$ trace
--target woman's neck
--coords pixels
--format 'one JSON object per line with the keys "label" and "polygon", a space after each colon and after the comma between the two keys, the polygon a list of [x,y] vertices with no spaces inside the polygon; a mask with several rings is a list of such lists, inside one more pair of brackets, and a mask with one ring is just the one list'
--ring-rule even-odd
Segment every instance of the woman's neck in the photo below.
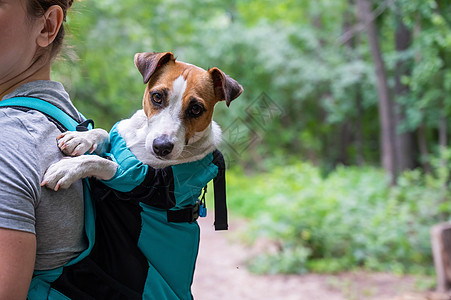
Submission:
{"label": "woman's neck", "polygon": [[8,81],[0,83],[0,102],[3,97],[12,92],[20,86],[26,83],[35,81],[40,80],[50,80],[50,63],[43,64],[39,67],[37,66],[41,64],[36,63],[26,71]]}

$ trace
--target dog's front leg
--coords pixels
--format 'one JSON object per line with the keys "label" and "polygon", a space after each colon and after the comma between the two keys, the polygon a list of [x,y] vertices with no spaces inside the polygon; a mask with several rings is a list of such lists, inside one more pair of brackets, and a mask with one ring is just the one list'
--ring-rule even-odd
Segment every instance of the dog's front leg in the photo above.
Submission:
{"label": "dog's front leg", "polygon": [[70,187],[74,182],[82,178],[89,177],[95,177],[102,180],[109,180],[115,175],[118,165],[114,162],[95,155],[84,155],[76,157],[66,157],[50,166],[45,173],[40,186],[45,186],[56,191],[61,188],[66,189]]}
{"label": "dog's front leg", "polygon": [[87,152],[91,153],[95,152],[101,156],[106,151],[109,144],[109,133],[102,129],[91,129],[93,130],[79,132],[77,131],[67,131],[62,134],[57,138],[59,147],[64,154],[72,156],[79,156],[84,154]]}

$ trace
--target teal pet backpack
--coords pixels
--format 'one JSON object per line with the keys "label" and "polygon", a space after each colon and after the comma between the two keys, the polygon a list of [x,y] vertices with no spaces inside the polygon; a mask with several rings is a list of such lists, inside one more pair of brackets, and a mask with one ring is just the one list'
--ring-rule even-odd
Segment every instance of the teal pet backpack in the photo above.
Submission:
{"label": "teal pet backpack", "polygon": [[[101,181],[94,179],[84,179],[85,221],[85,231],[90,246],[75,259],[57,269],[35,272],[29,290],[28,299],[32,300],[55,299],[87,300],[92,299],[122,299],[177,300],[193,299],[191,288],[199,244],[199,227],[196,221],[199,216],[205,214],[204,201],[199,201],[200,194],[209,181],[214,177],[215,209],[215,230],[227,230],[227,212],[225,194],[225,164],[221,153],[217,150],[198,161],[159,169],[155,169],[139,161],[128,148],[114,126],[110,133],[111,149],[105,158],[115,160],[119,165],[117,173],[111,180]],[[63,131],[88,130],[91,125],[89,120],[80,124],[58,108],[47,102],[36,98],[20,97],[0,101],[0,107],[11,107],[23,110],[37,110],[43,113]]]}

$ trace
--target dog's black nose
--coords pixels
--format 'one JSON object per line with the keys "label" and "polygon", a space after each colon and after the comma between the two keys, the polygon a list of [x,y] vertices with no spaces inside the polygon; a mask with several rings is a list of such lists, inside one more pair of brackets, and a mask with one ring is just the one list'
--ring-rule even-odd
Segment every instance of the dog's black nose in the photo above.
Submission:
{"label": "dog's black nose", "polygon": [[156,155],[160,157],[163,157],[169,155],[172,151],[174,147],[174,143],[170,142],[167,135],[163,135],[153,140],[153,150]]}

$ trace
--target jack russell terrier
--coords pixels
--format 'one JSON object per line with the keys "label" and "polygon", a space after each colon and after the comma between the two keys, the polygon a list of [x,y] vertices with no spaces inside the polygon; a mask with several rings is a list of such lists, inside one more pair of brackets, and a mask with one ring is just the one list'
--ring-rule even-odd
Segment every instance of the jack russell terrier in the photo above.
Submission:
{"label": "jack russell terrier", "polygon": [[[137,111],[131,118],[120,121],[117,125],[118,132],[125,141],[127,146],[139,161],[154,168],[163,168],[169,166],[198,160],[217,148],[221,140],[221,129],[212,119],[215,104],[220,101],[225,101],[227,106],[242,93],[243,89],[239,83],[225,74],[219,68],[212,68],[207,71],[191,64],[176,61],[171,52],[163,53],[139,53],[135,55],[134,61],[136,66],[142,75],[146,87],[143,98],[143,109]],[[58,137],[58,145],[65,154],[74,157],[66,158],[50,166],[45,174],[41,185],[55,190],[67,188],[77,180],[87,177],[95,177],[102,180],[110,180],[115,174],[118,166],[116,162],[94,155],[81,155],[87,152],[101,154],[105,153],[109,143],[109,135],[104,129],[94,129],[83,132],[66,132]]]}

